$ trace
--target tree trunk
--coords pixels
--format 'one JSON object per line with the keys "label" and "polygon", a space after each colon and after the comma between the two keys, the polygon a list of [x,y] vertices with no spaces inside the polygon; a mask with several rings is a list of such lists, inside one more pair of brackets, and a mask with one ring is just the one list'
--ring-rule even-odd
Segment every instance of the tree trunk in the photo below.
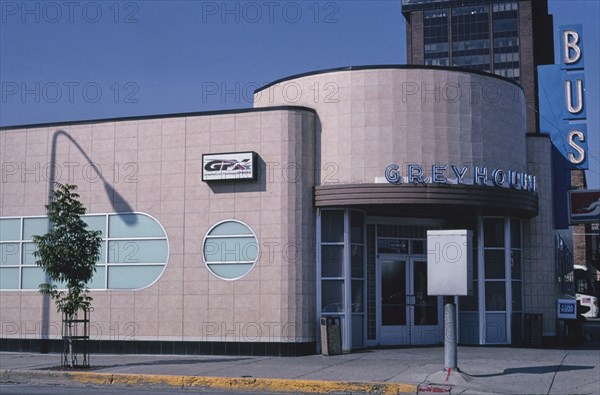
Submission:
{"label": "tree trunk", "polygon": [[69,364],[72,369],[74,366],[73,350],[72,339],[73,334],[72,331],[73,319],[74,319],[72,314],[70,314],[68,319],[68,338],[69,358]]}

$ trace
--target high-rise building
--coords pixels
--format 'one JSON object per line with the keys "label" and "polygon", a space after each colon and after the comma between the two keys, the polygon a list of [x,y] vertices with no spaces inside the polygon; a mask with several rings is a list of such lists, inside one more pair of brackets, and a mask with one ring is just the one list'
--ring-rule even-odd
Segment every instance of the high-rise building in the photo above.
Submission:
{"label": "high-rise building", "polygon": [[548,13],[547,0],[535,0],[504,1],[496,0],[402,0],[402,12],[407,22],[407,63],[418,65],[452,66],[476,69],[510,78],[521,84],[525,92],[527,107],[527,133],[539,132],[536,66],[544,64],[552,64],[554,60],[552,18]]}

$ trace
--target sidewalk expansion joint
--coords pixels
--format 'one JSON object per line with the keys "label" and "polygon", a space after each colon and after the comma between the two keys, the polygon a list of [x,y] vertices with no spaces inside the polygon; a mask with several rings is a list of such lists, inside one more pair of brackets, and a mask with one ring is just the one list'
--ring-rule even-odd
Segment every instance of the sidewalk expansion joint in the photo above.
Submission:
{"label": "sidewalk expansion joint", "polygon": [[567,352],[563,357],[560,364],[554,373],[552,377],[551,383],[550,383],[547,394],[550,394],[551,391],[555,380],[556,376],[560,370],[563,365],[566,358],[569,354],[569,352]]}

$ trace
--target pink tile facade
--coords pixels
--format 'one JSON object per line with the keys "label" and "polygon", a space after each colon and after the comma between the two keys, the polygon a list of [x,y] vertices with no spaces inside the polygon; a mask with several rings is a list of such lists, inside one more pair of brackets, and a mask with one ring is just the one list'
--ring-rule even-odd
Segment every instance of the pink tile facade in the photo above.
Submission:
{"label": "pink tile facade", "polygon": [[[272,342],[315,342],[314,315],[314,287],[305,291],[300,301],[288,296],[289,289],[294,289],[297,277],[314,283],[314,253],[305,253],[302,260],[292,262],[283,254],[287,245],[298,245],[305,252],[314,251],[314,235],[302,233],[302,224],[314,224],[314,211],[311,199],[313,181],[311,173],[306,171],[292,181],[281,175],[285,164],[313,160],[314,112],[298,108],[294,110],[259,111],[124,121],[99,122],[81,125],[20,129],[3,132],[2,159],[4,166],[0,213],[1,217],[43,215],[48,191],[48,177],[46,173],[52,149],[56,154],[57,182],[77,184],[81,199],[90,214],[132,210],[149,214],[161,223],[167,234],[170,252],[165,270],[157,282],[147,288],[131,291],[93,291],[92,338],[107,340],[237,341]],[[227,281],[217,278],[208,271],[201,254],[203,238],[212,225],[226,219],[241,220],[253,229],[263,252],[252,271],[237,281]],[[43,298],[34,290],[0,292],[1,337],[14,338],[41,336]],[[257,151],[262,163],[257,182],[208,184],[202,181],[202,154],[233,151]],[[50,303],[50,326],[60,328],[60,318]],[[109,196],[104,186],[104,180],[116,191]],[[290,334],[289,327],[307,328]],[[297,214],[302,222],[294,223]]]}

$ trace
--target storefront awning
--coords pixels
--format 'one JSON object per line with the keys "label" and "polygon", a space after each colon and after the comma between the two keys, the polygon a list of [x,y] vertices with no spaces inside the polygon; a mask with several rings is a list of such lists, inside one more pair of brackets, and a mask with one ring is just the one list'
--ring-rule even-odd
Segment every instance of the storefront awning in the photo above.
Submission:
{"label": "storefront awning", "polygon": [[441,217],[462,215],[509,215],[524,218],[533,217],[538,214],[538,194],[527,191],[504,188],[469,185],[403,185],[381,184],[345,184],[315,186],[315,207],[350,206],[361,207],[372,213],[379,215],[386,213],[390,215],[427,216],[437,216]]}

